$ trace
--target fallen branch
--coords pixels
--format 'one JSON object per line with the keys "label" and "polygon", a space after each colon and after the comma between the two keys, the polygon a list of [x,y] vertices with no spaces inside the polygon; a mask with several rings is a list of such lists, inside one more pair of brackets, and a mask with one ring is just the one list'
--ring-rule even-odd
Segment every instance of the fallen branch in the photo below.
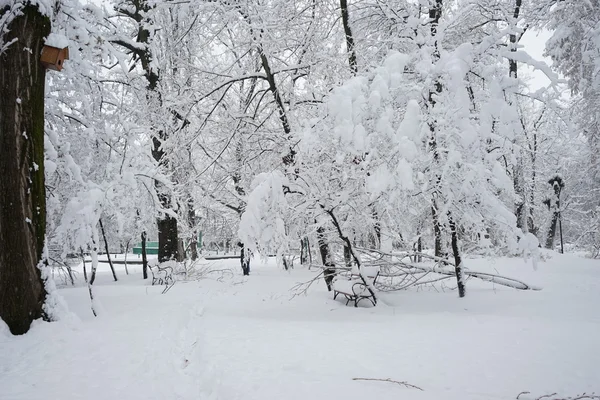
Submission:
{"label": "fallen branch", "polygon": [[[409,273],[413,274],[419,272],[435,273],[447,276],[455,276],[455,271],[443,267],[444,264],[453,268],[454,263],[445,259],[417,252],[413,253],[388,253],[372,249],[359,249],[364,252],[372,252],[377,253],[383,256],[397,257],[400,261],[389,261],[385,263],[388,268],[395,267],[400,269],[404,272],[398,275],[403,275]],[[541,290],[541,288],[510,277],[475,271],[464,269],[463,272],[466,277],[470,277],[480,279],[484,281],[521,290]],[[409,264],[403,262],[400,260],[416,255],[434,260],[437,264],[433,267],[423,265]],[[378,265],[382,266],[382,261],[378,259]],[[388,274],[389,278],[395,275]],[[405,286],[396,290],[404,289]]]}
{"label": "fallen branch", "polygon": [[352,380],[357,381],[377,381],[393,383],[409,388],[417,389],[421,391],[425,391],[423,389],[417,386],[411,384],[404,381],[399,381],[393,380],[389,378],[384,379],[376,378],[352,378]]}
{"label": "fallen branch", "polygon": [[322,270],[319,274],[307,282],[304,282],[298,283],[291,288],[291,289],[293,293],[292,298],[294,298],[297,296],[302,295],[306,295],[309,289],[324,273]]}
{"label": "fallen branch", "polygon": [[[600,395],[593,393],[589,393],[584,393],[566,397],[558,395],[555,393],[548,394],[533,398],[532,400],[588,400],[600,400]],[[518,394],[516,398],[518,400],[526,400],[530,397],[522,397],[520,396],[530,395],[532,392],[525,391]]]}

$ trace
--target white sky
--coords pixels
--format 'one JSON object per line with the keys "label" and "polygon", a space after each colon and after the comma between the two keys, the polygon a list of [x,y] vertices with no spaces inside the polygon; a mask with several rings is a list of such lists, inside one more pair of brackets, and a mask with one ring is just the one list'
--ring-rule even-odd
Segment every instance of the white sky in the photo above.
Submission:
{"label": "white sky", "polygon": [[[543,57],[544,48],[546,42],[550,37],[552,33],[546,30],[538,31],[530,31],[532,30],[526,32],[520,42],[524,50],[528,52],[530,56],[537,60],[546,62],[546,64],[551,65],[552,63],[550,59]],[[549,79],[540,71],[535,71],[531,68],[525,67],[521,67],[522,72],[519,75],[525,79],[529,79],[529,88],[534,91],[549,84]]]}

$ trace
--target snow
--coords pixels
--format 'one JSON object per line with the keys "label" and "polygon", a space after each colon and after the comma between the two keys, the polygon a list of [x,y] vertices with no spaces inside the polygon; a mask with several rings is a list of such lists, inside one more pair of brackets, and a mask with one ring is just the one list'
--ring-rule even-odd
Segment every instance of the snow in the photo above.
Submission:
{"label": "snow", "polygon": [[[305,295],[293,296],[292,286],[316,276],[317,272],[299,268],[287,273],[276,267],[273,258],[266,265],[254,260],[250,277],[242,278],[238,260],[225,260],[211,264],[214,269],[232,269],[233,277],[177,284],[161,296],[162,287],[150,286],[140,279],[140,265],[130,265],[131,276],[119,270],[119,282],[113,282],[107,264],[100,264],[94,292],[104,309],[98,318],[92,316],[86,287],[80,282],[77,286],[58,289],[76,317],[52,323],[36,322],[28,335],[12,337],[0,322],[0,399],[126,399],[365,399],[513,399],[524,390],[536,396],[556,392],[565,396],[599,390],[600,328],[600,262],[569,255],[553,255],[535,272],[522,259],[468,259],[468,265],[479,271],[503,273],[544,287],[541,292],[521,291],[468,280],[466,298],[458,299],[455,290],[428,290],[379,293],[379,306],[346,307],[344,299],[333,300],[320,279]],[[356,381],[352,378],[393,379],[421,387],[423,391],[381,381]]]}
{"label": "snow", "polygon": [[66,36],[60,34],[54,33],[52,33],[46,38],[45,43],[46,45],[62,49],[68,47],[69,43],[69,42]]}

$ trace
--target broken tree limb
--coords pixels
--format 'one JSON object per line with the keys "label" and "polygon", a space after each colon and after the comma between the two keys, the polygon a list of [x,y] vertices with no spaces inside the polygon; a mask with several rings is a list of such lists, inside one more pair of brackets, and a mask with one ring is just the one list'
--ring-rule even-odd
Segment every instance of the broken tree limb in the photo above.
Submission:
{"label": "broken tree limb", "polygon": [[[383,262],[388,267],[394,267],[399,268],[402,272],[398,276],[406,274],[423,273],[434,273],[447,276],[455,276],[455,272],[443,267],[443,264],[454,268],[454,263],[448,260],[442,258],[421,253],[388,253],[374,249],[367,249],[361,248],[357,250],[367,253],[375,253],[384,256],[390,257],[391,261],[385,261],[382,259],[377,260],[378,265],[382,266]],[[464,273],[466,277],[479,279],[488,282],[521,290],[541,290],[541,287],[534,286],[517,279],[500,275],[469,270],[465,268]],[[422,265],[410,264],[402,262],[402,260],[415,255],[420,255],[425,258],[429,258],[438,264],[432,267]],[[403,289],[413,285],[404,285],[395,290]],[[394,257],[398,260],[394,262]]]}

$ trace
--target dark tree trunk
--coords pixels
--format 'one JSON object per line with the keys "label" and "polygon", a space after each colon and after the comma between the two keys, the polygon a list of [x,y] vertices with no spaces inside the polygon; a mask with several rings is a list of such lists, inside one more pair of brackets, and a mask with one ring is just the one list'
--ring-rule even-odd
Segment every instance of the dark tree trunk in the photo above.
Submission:
{"label": "dark tree trunk", "polygon": [[344,245],[343,250],[345,264],[347,268],[351,268],[352,266],[352,258],[350,249],[348,246]]}
{"label": "dark tree trunk", "polygon": [[317,239],[322,262],[324,269],[324,279],[329,292],[332,290],[332,286],[333,280],[335,276],[335,265],[331,258],[330,250],[325,237],[325,229],[321,226],[317,228]]}
{"label": "dark tree trunk", "polygon": [[89,282],[90,286],[94,284],[96,277],[97,268],[96,268],[98,263],[93,261],[98,258],[98,244],[96,239],[98,238],[96,227],[94,227],[94,232],[92,240],[92,247],[90,252],[91,254],[92,261],[91,272],[91,276]]}
{"label": "dark tree trunk", "polygon": [[372,246],[376,249],[380,249],[381,247],[381,224],[378,212],[377,211],[374,206],[375,205],[371,205],[371,212],[374,223],[373,224],[373,235],[372,237],[373,241]]}
{"label": "dark tree trunk", "polygon": [[238,244],[240,248],[240,262],[242,270],[244,276],[248,276],[250,271],[250,259],[249,254],[246,254],[245,248],[243,243],[239,242],[241,243]]}
{"label": "dark tree trunk", "polygon": [[[131,18],[138,24],[136,42],[144,45],[137,46],[127,41],[116,40],[115,42],[127,49],[139,59],[147,81],[147,97],[162,106],[162,100],[158,85],[161,80],[157,68],[152,66],[153,56],[150,49],[150,32],[147,26],[149,22],[146,15],[152,6],[145,0],[131,0],[127,7],[116,9],[121,15]],[[177,220],[166,214],[157,220],[157,225],[159,236],[159,251],[158,258],[159,262],[178,259],[178,237]],[[152,137],[152,155],[157,163],[166,166],[166,161],[162,144],[167,138],[167,133],[157,128]],[[159,200],[162,208],[168,210],[171,206],[171,196],[164,192],[163,184],[155,180],[155,187],[157,188]],[[178,113],[172,112],[176,118],[180,117]]]}
{"label": "dark tree trunk", "polygon": [[192,236],[190,246],[190,259],[193,261],[198,258],[198,234],[196,216],[193,200],[191,197],[188,200],[188,221],[192,231]]}
{"label": "dark tree trunk", "polygon": [[109,265],[110,266],[114,281],[118,281],[114,267],[109,250],[109,246],[107,240],[104,228],[101,219],[99,219],[99,224],[103,238],[105,246],[105,250],[106,252]]}
{"label": "dark tree trunk", "polygon": [[[321,206],[325,211],[331,218],[332,222],[338,233],[339,238],[344,242],[346,247],[348,248],[353,261],[360,272],[362,270],[360,261],[355,252],[353,251],[351,242],[348,237],[349,236],[344,235],[339,222],[335,216],[332,210],[328,210]],[[368,290],[373,299],[374,304],[377,304],[377,299],[376,295],[372,286],[367,283],[367,281],[361,273],[360,278],[365,286]]]}
{"label": "dark tree trunk", "polygon": [[[442,257],[442,228],[439,219],[439,213],[438,206],[440,191],[439,187],[441,183],[441,176],[436,172],[435,181],[435,188],[432,201],[432,213],[434,236],[434,254],[438,257]],[[433,58],[437,61],[440,55],[437,36],[439,23],[441,19],[442,15],[443,0],[435,0],[429,10],[430,26],[430,32],[434,42]],[[432,152],[434,161],[438,168],[442,168],[439,166],[440,158],[437,145],[436,128],[436,121],[433,120],[429,122],[429,127],[431,135],[429,141],[429,147]],[[436,106],[436,96],[442,92],[442,85],[437,79],[434,83],[434,90],[429,91],[428,101],[428,105],[431,110]]]}
{"label": "dark tree trunk", "polygon": [[302,265],[311,264],[312,262],[312,258],[311,254],[310,243],[308,237],[305,237],[301,239],[301,263]]}
{"label": "dark tree trunk", "polygon": [[457,281],[457,285],[460,299],[466,295],[466,290],[464,278],[464,274],[462,268],[462,260],[458,244],[458,238],[457,229],[455,224],[450,215],[448,215],[450,231],[451,231],[451,244],[453,252],[455,265],[455,272]]}
{"label": "dark tree trunk", "polygon": [[560,249],[560,253],[563,254],[564,254],[564,244],[563,240],[562,221],[561,215],[560,211],[558,216],[559,224],[559,228],[560,244],[561,248]]}
{"label": "dark tree trunk", "polygon": [[300,241],[300,259],[301,265],[305,265],[307,262],[307,256],[305,246],[305,238],[302,238]]}
{"label": "dark tree trunk", "polygon": [[86,265],[85,258],[85,254],[83,250],[84,249],[80,249],[80,253],[82,261],[84,278],[85,282],[88,283],[88,279]]}
{"label": "dark tree trunk", "polygon": [[441,224],[439,220],[439,216],[436,208],[438,203],[434,200],[434,204],[432,207],[432,212],[434,231],[434,255],[437,257],[443,257],[442,234]]}
{"label": "dark tree trunk", "polygon": [[143,275],[143,279],[147,279],[148,277],[148,271],[147,273],[148,267],[146,248],[146,245],[147,235],[145,231],[141,233],[141,249],[142,255]]}
{"label": "dark tree trunk", "polygon": [[185,246],[184,242],[182,238],[178,238],[177,244],[177,254],[176,259],[178,262],[182,262],[185,260],[186,256]]}
{"label": "dark tree trunk", "polygon": [[422,238],[419,232],[419,236],[417,240],[417,252],[419,253],[416,258],[416,262],[420,263],[421,261],[422,263],[422,257],[421,253],[423,252],[422,243]]}
{"label": "dark tree trunk", "polygon": [[[530,225],[528,222],[529,216],[527,211],[526,202],[524,167],[522,161],[520,159],[521,155],[517,154],[518,159],[517,163],[513,168],[513,184],[515,192],[519,197],[519,201],[515,206],[515,215],[517,219],[517,227],[525,232],[529,231]],[[509,59],[509,77],[516,80],[518,77],[518,65],[517,60]],[[517,44],[519,40],[516,33],[511,33],[509,36],[509,48],[510,52],[517,52]],[[516,0],[513,12],[513,19],[516,27],[516,23],[520,15],[521,6],[522,0]]]}
{"label": "dark tree trunk", "polygon": [[556,211],[554,212],[553,213],[551,223],[548,232],[546,242],[546,248],[551,250],[554,246],[554,240],[558,223],[558,212]]}
{"label": "dark tree trunk", "polygon": [[557,226],[560,225],[561,245],[561,254],[564,250],[563,245],[562,232],[562,228],[560,210],[560,198],[561,192],[564,187],[564,181],[558,176],[554,176],[556,177],[551,178],[548,182],[553,188],[555,196],[554,200],[547,199],[545,203],[553,212],[551,224],[547,235],[546,244],[546,248],[551,249],[554,247],[554,240],[556,233]]}
{"label": "dark tree trunk", "polygon": [[357,58],[356,56],[354,40],[352,32],[349,21],[349,12],[348,7],[347,0],[340,0],[340,4],[342,19],[346,42],[347,49],[350,68],[353,75],[355,75],[358,71]]}
{"label": "dark tree trunk", "polygon": [[37,6],[26,3],[20,14],[15,17],[5,29],[4,38],[5,44],[15,40],[0,56],[0,148],[2,153],[0,157],[0,316],[14,335],[27,333],[33,320],[43,316],[42,308],[46,293],[38,265],[41,261],[45,238],[46,212],[44,174],[44,99],[45,71],[39,60],[44,39],[50,32],[50,19],[41,14]]}

